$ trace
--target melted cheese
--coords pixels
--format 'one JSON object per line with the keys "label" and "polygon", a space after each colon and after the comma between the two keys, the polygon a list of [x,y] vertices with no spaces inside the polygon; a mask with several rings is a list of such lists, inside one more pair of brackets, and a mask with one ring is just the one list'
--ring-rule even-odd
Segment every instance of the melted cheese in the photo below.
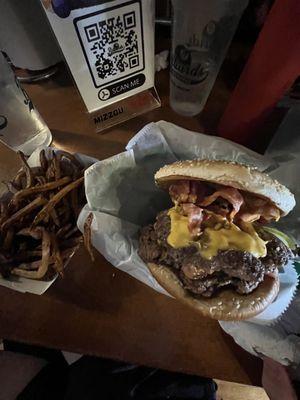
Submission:
{"label": "melted cheese", "polygon": [[177,212],[175,208],[171,208],[168,212],[168,216],[170,217],[171,223],[171,230],[167,240],[170,246],[174,248],[186,247],[186,246],[190,245],[193,240],[188,229],[188,217],[182,215]]}
{"label": "melted cheese", "polygon": [[219,223],[216,225],[219,229],[211,227],[205,228],[200,240],[194,241],[188,230],[188,218],[179,214],[174,207],[169,210],[168,214],[171,220],[171,230],[167,240],[170,246],[177,248],[185,247],[193,243],[199,247],[199,251],[202,257],[209,259],[217,255],[219,250],[229,250],[229,249],[249,252],[256,257],[263,257],[267,255],[266,242],[261,239],[251,223],[244,223],[241,230],[239,227],[232,223],[224,222],[223,224]]}
{"label": "melted cheese", "polygon": [[200,250],[200,253],[204,258],[209,259],[217,255],[219,250],[229,250],[229,249],[249,252],[256,257],[263,257],[267,254],[265,241],[260,238],[254,229],[251,234],[242,230],[231,222],[229,229],[223,228],[216,230],[209,228],[205,228],[203,236],[203,243]]}

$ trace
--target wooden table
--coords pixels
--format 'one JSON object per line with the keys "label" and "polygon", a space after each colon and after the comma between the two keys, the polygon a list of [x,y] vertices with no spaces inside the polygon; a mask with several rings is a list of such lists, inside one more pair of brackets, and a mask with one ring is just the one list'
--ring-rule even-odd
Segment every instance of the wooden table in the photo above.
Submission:
{"label": "wooden table", "polygon": [[[106,357],[152,366],[244,383],[259,384],[261,369],[261,362],[235,345],[232,339],[223,332],[216,321],[204,318],[178,302],[160,294],[112,267],[101,255],[97,254],[95,264],[91,262],[84,249],[80,249],[67,267],[64,279],[58,279],[43,296],[19,293],[0,287],[0,337],[69,351]],[[173,113],[168,104],[168,71],[158,73],[157,86],[162,99],[162,108],[136,118],[108,131],[103,135],[96,134],[91,128],[82,102],[63,66],[55,78],[41,84],[27,85],[26,90],[53,133],[54,144],[72,152],[80,152],[102,159],[124,150],[124,146],[133,135],[148,122],[166,119],[191,130],[212,132],[227,100],[229,93],[222,81],[217,81],[205,111],[198,118],[185,118]]]}

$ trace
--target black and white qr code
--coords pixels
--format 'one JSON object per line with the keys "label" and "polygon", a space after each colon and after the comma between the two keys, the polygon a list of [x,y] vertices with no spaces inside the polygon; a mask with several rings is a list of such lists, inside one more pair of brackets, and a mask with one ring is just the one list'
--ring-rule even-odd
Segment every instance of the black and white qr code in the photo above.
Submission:
{"label": "black and white qr code", "polygon": [[95,87],[101,87],[118,80],[133,74],[144,69],[143,29],[141,7],[140,1],[131,1],[114,7],[109,7],[103,10],[74,19],[74,23]]}

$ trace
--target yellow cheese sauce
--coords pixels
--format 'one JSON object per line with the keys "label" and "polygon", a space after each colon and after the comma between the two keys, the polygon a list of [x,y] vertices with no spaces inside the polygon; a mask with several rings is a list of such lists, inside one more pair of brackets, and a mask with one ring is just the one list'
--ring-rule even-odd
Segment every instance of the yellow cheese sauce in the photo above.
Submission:
{"label": "yellow cheese sauce", "polygon": [[171,230],[169,235],[167,239],[168,243],[174,248],[186,247],[186,246],[190,245],[193,240],[190,234],[188,227],[188,217],[182,215],[177,212],[175,208],[171,208],[168,213],[171,221]]}
{"label": "yellow cheese sauce", "polygon": [[222,227],[220,223],[218,224],[219,229],[214,229],[210,227],[205,228],[199,240],[195,241],[190,234],[188,228],[188,217],[182,216],[173,208],[169,210],[168,214],[171,220],[171,230],[167,240],[170,245],[175,248],[185,247],[193,243],[198,245],[201,256],[207,259],[211,259],[212,257],[216,256],[219,250],[239,250],[248,252],[252,254],[256,257],[263,257],[267,255],[266,246],[266,242],[259,237],[252,224],[248,223],[242,225],[243,231],[239,227],[232,223],[226,223],[226,227]]}
{"label": "yellow cheese sauce", "polygon": [[233,224],[230,224],[230,229],[222,228],[218,230],[214,230],[210,228],[205,228],[203,235],[203,239],[204,243],[201,247],[200,253],[205,259],[210,259],[218,254],[218,250],[239,250],[248,252],[252,254],[256,257],[263,257],[267,254],[265,241],[260,238],[256,232],[250,234],[241,230],[240,228]]}

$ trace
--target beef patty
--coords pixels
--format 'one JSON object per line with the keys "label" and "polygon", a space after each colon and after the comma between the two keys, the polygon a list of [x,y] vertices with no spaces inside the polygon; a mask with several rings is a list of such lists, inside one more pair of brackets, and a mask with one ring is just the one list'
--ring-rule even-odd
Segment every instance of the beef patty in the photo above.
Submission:
{"label": "beef patty", "polygon": [[233,250],[219,251],[217,255],[210,260],[203,258],[197,250],[196,246],[192,245],[184,248],[174,249],[168,244],[167,240],[171,227],[171,223],[166,211],[159,213],[154,224],[149,225],[141,230],[139,246],[139,256],[146,262],[152,262],[169,267],[177,274],[185,288],[194,294],[209,297],[213,295],[218,289],[225,286],[234,288],[239,293],[244,294],[251,293],[263,280],[266,273],[274,272],[275,268],[285,265],[292,256],[291,250],[284,245],[279,239],[272,235],[264,232],[262,236],[264,240],[268,240],[267,246],[267,256],[263,258],[257,258],[250,253],[246,252]]}

